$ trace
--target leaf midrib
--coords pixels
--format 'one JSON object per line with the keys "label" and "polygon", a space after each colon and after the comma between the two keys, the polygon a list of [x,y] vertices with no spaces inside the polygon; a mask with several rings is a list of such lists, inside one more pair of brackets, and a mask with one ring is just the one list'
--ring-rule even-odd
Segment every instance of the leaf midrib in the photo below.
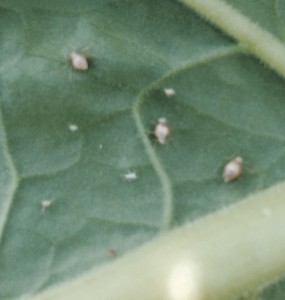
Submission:
{"label": "leaf midrib", "polygon": [[248,53],[253,55],[269,66],[273,70],[278,74],[284,78],[285,76],[285,44],[272,34],[260,26],[231,6],[222,0],[180,0],[180,1],[211,23],[233,38],[239,43],[245,47]]}

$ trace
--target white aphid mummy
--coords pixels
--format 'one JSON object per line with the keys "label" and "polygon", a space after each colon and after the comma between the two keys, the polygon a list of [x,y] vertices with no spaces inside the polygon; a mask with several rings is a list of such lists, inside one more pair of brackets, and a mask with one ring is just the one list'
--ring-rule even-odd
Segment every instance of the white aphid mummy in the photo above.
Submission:
{"label": "white aphid mummy", "polygon": [[44,211],[50,207],[53,202],[53,200],[49,199],[45,199],[44,201],[43,199],[41,203],[42,211]]}
{"label": "white aphid mummy", "polygon": [[77,131],[78,130],[78,126],[75,124],[69,124],[68,126],[70,131],[73,132]]}
{"label": "white aphid mummy", "polygon": [[80,71],[84,71],[88,70],[88,61],[86,56],[82,54],[80,54],[76,52],[72,52],[71,55],[71,62],[74,69]]}
{"label": "white aphid mummy", "polygon": [[138,177],[136,173],[134,172],[127,172],[127,173],[123,175],[123,178],[127,181],[134,181],[138,179]]}
{"label": "white aphid mummy", "polygon": [[170,97],[175,95],[176,93],[174,89],[172,88],[164,88],[164,92],[167,97]]}
{"label": "white aphid mummy", "polygon": [[154,134],[160,144],[165,144],[170,134],[170,128],[168,124],[166,119],[164,118],[159,118],[156,126],[154,132]]}
{"label": "white aphid mummy", "polygon": [[237,179],[242,175],[243,169],[243,160],[241,157],[237,156],[226,164],[224,167],[223,176],[225,182],[230,182]]}

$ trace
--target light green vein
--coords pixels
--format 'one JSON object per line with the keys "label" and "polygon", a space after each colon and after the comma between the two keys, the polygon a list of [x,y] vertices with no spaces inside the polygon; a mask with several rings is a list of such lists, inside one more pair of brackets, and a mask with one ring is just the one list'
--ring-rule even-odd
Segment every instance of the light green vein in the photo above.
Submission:
{"label": "light green vein", "polygon": [[166,230],[170,228],[172,223],[173,215],[173,202],[174,200],[172,184],[170,179],[162,164],[151,143],[148,136],[147,131],[144,126],[140,114],[140,107],[144,100],[153,89],[159,87],[165,79],[170,77],[185,69],[188,69],[201,64],[205,63],[230,55],[240,52],[243,48],[238,46],[234,46],[223,50],[209,54],[204,57],[198,59],[185,64],[177,70],[174,70],[159,79],[151,84],[141,91],[137,98],[137,100],[134,104],[133,109],[133,115],[137,128],[139,134],[141,138],[148,156],[160,180],[162,188],[164,200],[164,210],[163,217],[162,230]]}
{"label": "light green vein", "polygon": [[265,30],[222,0],[179,0],[188,6],[229,35],[237,40],[241,44],[247,48],[248,52],[252,54],[268,65],[280,75],[285,77],[285,45],[270,33]]}
{"label": "light green vein", "polygon": [[139,111],[141,102],[149,90],[143,90],[139,97],[135,104],[133,108],[133,114],[137,128],[143,143],[146,151],[155,171],[156,171],[161,183],[164,197],[164,210],[163,217],[162,230],[167,230],[171,225],[173,210],[173,194],[172,185],[170,180],[151,144],[145,130]]}
{"label": "light green vein", "polygon": [[3,123],[2,111],[0,106],[0,145],[2,145],[2,150],[0,147],[0,156],[1,160],[0,165],[1,191],[0,198],[1,201],[0,206],[1,207],[0,214],[0,245],[3,238],[4,231],[8,218],[10,209],[13,201],[14,195],[18,185],[17,173],[7,146],[7,140]]}

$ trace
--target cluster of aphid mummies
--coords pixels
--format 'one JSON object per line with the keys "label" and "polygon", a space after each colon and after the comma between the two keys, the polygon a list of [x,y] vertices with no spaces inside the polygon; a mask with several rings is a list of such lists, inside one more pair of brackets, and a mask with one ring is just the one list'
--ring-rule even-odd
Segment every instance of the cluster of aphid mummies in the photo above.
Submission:
{"label": "cluster of aphid mummies", "polygon": [[[238,156],[228,162],[224,167],[223,173],[223,177],[225,182],[230,182],[237,179],[241,176],[243,169],[243,159],[239,156]],[[170,128],[165,118],[159,118],[154,131],[154,134],[157,140],[160,144],[165,144],[170,134]]]}
{"label": "cluster of aphid mummies", "polygon": [[[243,169],[243,159],[239,156],[238,156],[228,162],[224,167],[223,173],[223,177],[225,182],[230,182],[237,179],[241,176]],[[167,121],[164,117],[159,118],[154,130],[154,135],[159,144],[165,145],[170,135],[170,128]],[[89,66],[87,56],[76,52],[71,52],[71,62],[74,69],[80,71],[87,71]],[[129,172],[124,175],[125,180],[129,181],[133,181],[138,178],[136,172]],[[167,97],[173,97],[176,93],[173,88],[164,88],[164,92]],[[72,124],[69,127],[71,131],[75,131],[79,128]]]}
{"label": "cluster of aphid mummies", "polygon": [[[243,169],[243,159],[238,156],[228,162],[224,167],[223,176],[225,182],[230,182],[240,177],[242,173]],[[154,129],[154,135],[158,143],[162,145],[166,144],[171,132],[170,127],[168,123],[166,118],[162,117],[158,119],[158,120],[156,125]],[[70,57],[72,66],[75,70],[84,72],[88,70],[89,66],[87,56],[76,52],[72,52]],[[137,173],[133,171],[129,171],[123,175],[124,180],[129,182],[136,181],[138,177]],[[41,207],[43,212],[51,207],[55,199],[45,199],[41,201]],[[173,88],[165,88],[164,92],[167,97],[173,97],[176,93]],[[117,251],[112,248],[108,248],[107,252],[110,257],[117,257]],[[75,124],[69,124],[68,127],[71,132],[76,132],[80,128]],[[99,149],[102,149],[103,145],[99,144]],[[264,212],[268,214],[267,210]]]}

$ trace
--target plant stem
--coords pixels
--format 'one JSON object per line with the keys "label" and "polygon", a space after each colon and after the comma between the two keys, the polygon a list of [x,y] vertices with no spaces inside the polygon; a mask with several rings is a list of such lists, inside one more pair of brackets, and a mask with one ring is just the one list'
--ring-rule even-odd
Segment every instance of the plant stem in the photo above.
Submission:
{"label": "plant stem", "polygon": [[58,287],[32,298],[32,300],[50,300],[54,299],[67,300],[87,300],[91,299],[110,300],[201,300],[205,299],[210,300],[232,299],[262,288],[280,278],[285,272],[285,233],[284,222],[285,200],[285,182],[250,197],[234,206],[220,211],[189,225],[177,229],[170,233],[166,234],[113,263],[98,269],[73,282]]}
{"label": "plant stem", "polygon": [[221,29],[226,33],[235,39],[241,44],[246,47],[249,52],[254,55],[269,66],[279,74],[285,78],[285,45],[270,33],[262,28],[258,25],[226,3],[222,0],[179,0],[188,6],[215,25]]}

